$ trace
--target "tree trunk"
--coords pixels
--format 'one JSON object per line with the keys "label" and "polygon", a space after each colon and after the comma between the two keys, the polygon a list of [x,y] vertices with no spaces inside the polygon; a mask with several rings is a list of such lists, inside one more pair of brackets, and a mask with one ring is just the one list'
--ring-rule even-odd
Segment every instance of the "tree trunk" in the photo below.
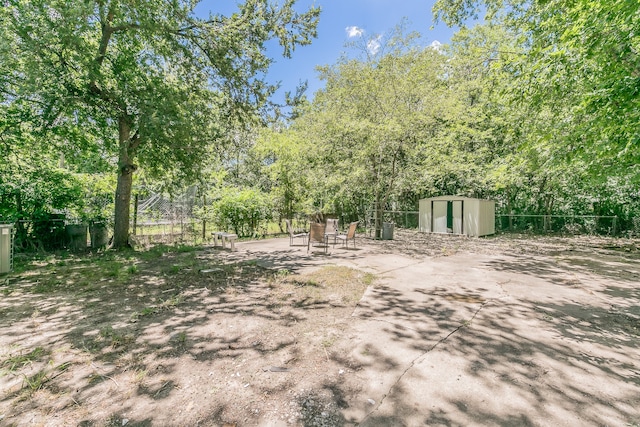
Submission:
{"label": "tree trunk", "polygon": [[119,129],[119,154],[117,184],[115,199],[114,234],[112,248],[119,249],[131,247],[129,240],[129,230],[130,208],[131,194],[133,173],[136,168],[130,155],[131,139],[131,124],[128,116],[122,116],[118,119]]}
{"label": "tree trunk", "polygon": [[376,193],[374,221],[375,227],[375,231],[374,238],[378,240],[382,238],[382,231],[383,213],[383,209],[379,193]]}

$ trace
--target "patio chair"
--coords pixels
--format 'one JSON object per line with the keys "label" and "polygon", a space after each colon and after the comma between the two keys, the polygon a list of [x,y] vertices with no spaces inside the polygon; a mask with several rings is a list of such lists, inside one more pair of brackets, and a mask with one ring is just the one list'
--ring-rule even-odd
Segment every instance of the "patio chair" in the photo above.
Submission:
{"label": "patio chair", "polygon": [[295,238],[302,238],[303,240],[303,245],[307,245],[307,241],[308,233],[304,232],[300,233],[295,233],[291,224],[291,220],[285,219],[287,230],[289,234],[290,240],[290,246],[293,246],[293,243]]}
{"label": "patio chair", "polygon": [[348,240],[352,240],[354,245],[353,246],[355,250],[356,244],[355,240],[356,234],[356,229],[359,222],[360,221],[356,221],[350,223],[348,230],[346,234],[338,234],[335,238],[343,241],[343,245],[348,248]]}
{"label": "patio chair", "polygon": [[326,255],[328,247],[328,238],[325,233],[326,225],[322,223],[310,223],[310,231],[307,244],[308,248],[307,251],[309,252],[310,248],[314,246],[319,247],[323,247]]}
{"label": "patio chair", "polygon": [[325,234],[327,237],[327,239],[332,238],[333,240],[333,245],[335,246],[338,233],[338,220],[336,219],[326,219],[326,225]]}

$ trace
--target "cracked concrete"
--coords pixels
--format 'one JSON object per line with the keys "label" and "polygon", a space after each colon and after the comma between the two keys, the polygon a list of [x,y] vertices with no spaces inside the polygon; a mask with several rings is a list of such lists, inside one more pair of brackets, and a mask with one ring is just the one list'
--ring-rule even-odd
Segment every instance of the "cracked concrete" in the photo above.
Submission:
{"label": "cracked concrete", "polygon": [[329,256],[313,256],[297,250],[306,270],[325,264],[346,265],[378,274],[379,282],[367,291],[353,313],[340,348],[357,368],[343,379],[350,392],[343,410],[344,425],[367,427],[432,425],[439,426],[495,425],[510,426],[640,425],[640,355],[637,324],[624,323],[640,310],[640,295],[636,280],[619,274],[621,261],[613,254],[611,260],[571,249],[559,262],[556,254],[532,253],[515,250],[476,253],[460,252],[450,256],[408,256],[402,253],[381,253],[364,245],[356,251],[335,251]]}
{"label": "cracked concrete", "polygon": [[476,316],[489,301],[485,301],[475,312],[470,320],[459,325],[446,336],[438,341],[429,349],[415,358],[398,377],[394,384],[390,388],[388,392],[383,397],[381,401],[377,404],[373,410],[366,415],[364,419],[356,424],[360,425],[364,424],[380,407],[383,404],[386,397],[393,392],[394,387],[396,387],[409,371],[415,366],[416,362],[425,357],[430,352],[443,343],[450,337],[456,333],[462,328],[471,323]]}

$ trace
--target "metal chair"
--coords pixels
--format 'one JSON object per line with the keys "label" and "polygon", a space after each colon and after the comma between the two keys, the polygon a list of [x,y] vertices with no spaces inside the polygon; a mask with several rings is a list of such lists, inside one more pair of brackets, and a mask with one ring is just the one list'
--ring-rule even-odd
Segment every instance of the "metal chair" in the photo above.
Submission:
{"label": "metal chair", "polygon": [[338,220],[336,219],[326,219],[326,225],[325,234],[329,240],[329,238],[333,238],[333,245],[335,246],[338,233]]}
{"label": "metal chair", "polygon": [[290,246],[293,246],[294,239],[297,238],[302,238],[303,240],[303,245],[307,245],[307,241],[308,233],[304,232],[300,233],[295,233],[292,226],[291,225],[291,221],[287,219],[285,219],[285,221],[289,235],[290,239]]}
{"label": "metal chair", "polygon": [[356,241],[355,241],[357,225],[358,225],[359,221],[355,221],[350,223],[348,230],[346,234],[338,234],[335,238],[343,241],[343,245],[348,248],[348,240],[352,240],[354,245],[353,246],[355,250],[356,245]]}
{"label": "metal chair", "polygon": [[325,254],[327,253],[328,245],[328,238],[325,233],[326,225],[322,223],[310,223],[310,231],[307,244],[308,248],[307,249],[308,253],[312,246],[320,247],[324,247]]}

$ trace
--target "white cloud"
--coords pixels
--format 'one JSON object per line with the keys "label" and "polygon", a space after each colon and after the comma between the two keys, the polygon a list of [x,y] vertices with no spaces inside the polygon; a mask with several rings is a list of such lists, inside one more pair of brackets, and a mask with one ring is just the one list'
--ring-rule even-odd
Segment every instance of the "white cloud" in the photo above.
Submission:
{"label": "white cloud", "polygon": [[360,37],[364,34],[364,29],[361,28],[356,26],[349,26],[345,28],[346,33],[349,38]]}
{"label": "white cloud", "polygon": [[381,42],[380,41],[382,37],[383,36],[379,35],[374,38],[368,41],[367,46],[367,48],[370,54],[375,55],[376,55],[379,50],[381,46]]}
{"label": "white cloud", "polygon": [[437,51],[440,51],[442,44],[442,43],[437,40],[434,40],[430,45],[430,47]]}

